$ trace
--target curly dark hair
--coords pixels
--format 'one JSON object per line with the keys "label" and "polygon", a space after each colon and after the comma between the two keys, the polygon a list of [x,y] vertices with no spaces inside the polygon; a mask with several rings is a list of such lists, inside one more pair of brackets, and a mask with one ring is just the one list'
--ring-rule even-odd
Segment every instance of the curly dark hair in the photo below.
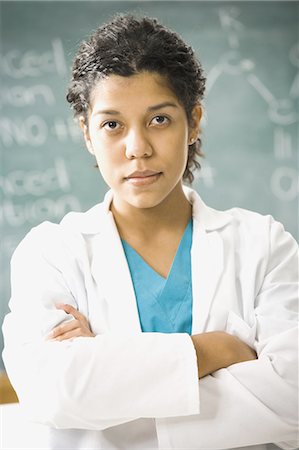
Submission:
{"label": "curly dark hair", "polygon": [[[140,17],[130,14],[122,14],[114,17],[112,21],[101,26],[92,34],[88,40],[82,42],[74,59],[72,70],[72,76],[66,97],[74,111],[75,117],[83,116],[88,124],[88,112],[92,90],[98,81],[112,74],[127,77],[145,71],[157,73],[165,77],[169,85],[186,111],[188,122],[192,127],[192,111],[196,104],[200,104],[204,94],[206,80],[200,63],[195,56],[193,49],[184,42],[179,35],[162,25],[155,19],[147,17]],[[189,145],[187,163],[183,178],[191,184],[194,179],[192,171],[201,167],[195,156],[203,156],[201,149],[201,141],[199,137],[193,144]]]}

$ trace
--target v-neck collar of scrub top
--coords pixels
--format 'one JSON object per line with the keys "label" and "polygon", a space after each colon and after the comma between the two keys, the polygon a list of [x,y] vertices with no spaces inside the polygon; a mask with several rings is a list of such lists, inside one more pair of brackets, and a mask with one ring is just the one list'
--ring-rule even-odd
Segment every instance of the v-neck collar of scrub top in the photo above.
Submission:
{"label": "v-neck collar of scrub top", "polygon": [[[110,329],[117,332],[130,333],[141,330],[133,284],[131,278],[120,237],[110,208],[113,197],[113,191],[109,190],[106,195],[103,202],[96,205],[86,212],[68,213],[64,218],[61,223],[67,233],[74,234],[81,237],[81,242],[86,251],[86,243],[92,250],[92,259],[86,262],[90,267],[92,275],[96,283],[100,286],[109,305]],[[192,277],[193,313],[192,333],[201,333],[208,319],[209,313],[216,290],[224,268],[224,243],[219,231],[230,223],[234,219],[234,215],[228,211],[217,211],[205,205],[196,191],[184,186],[184,192],[192,207],[193,229],[191,256]]]}
{"label": "v-neck collar of scrub top", "polygon": [[191,333],[192,323],[192,291],[191,268],[191,253],[193,221],[190,219],[179,244],[171,267],[167,278],[163,277],[147,264],[145,260],[126,242],[122,240],[123,245],[130,271],[134,288],[142,331],[171,332],[186,332]]}

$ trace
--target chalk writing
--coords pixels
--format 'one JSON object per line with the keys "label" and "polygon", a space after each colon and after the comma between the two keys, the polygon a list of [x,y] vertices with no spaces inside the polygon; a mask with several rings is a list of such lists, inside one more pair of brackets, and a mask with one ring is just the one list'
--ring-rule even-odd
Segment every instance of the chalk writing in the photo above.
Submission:
{"label": "chalk writing", "polygon": [[52,220],[56,221],[61,219],[69,210],[81,211],[81,205],[78,199],[73,195],[64,195],[57,198],[53,198],[43,197],[23,203],[16,203],[9,199],[5,199],[0,206],[0,225],[7,224],[12,227],[20,227],[26,224],[37,224],[45,220]]}
{"label": "chalk writing", "polygon": [[54,161],[54,166],[42,171],[33,170],[35,171],[16,170],[9,173],[5,176],[0,174],[0,192],[7,196],[22,196],[26,195],[41,196],[52,191],[59,190],[66,192],[71,189],[70,181],[65,162],[62,158],[56,158]]}
{"label": "chalk writing", "polygon": [[12,120],[11,118],[5,117],[0,119],[0,137],[4,146],[6,147],[10,147],[16,144],[22,146],[30,145],[34,147],[41,146],[46,142],[48,135],[48,130],[47,125],[44,119],[37,115],[32,115],[27,118],[23,120],[21,119]]}
{"label": "chalk writing", "polygon": [[[228,8],[220,8],[218,12],[221,26],[227,36],[230,50],[223,55],[218,63],[210,71],[208,75],[207,92],[210,92],[213,86],[223,73],[234,75],[240,75],[248,73],[246,77],[249,83],[266,103],[268,106],[268,118],[277,126],[274,130],[274,156],[276,160],[285,161],[291,159],[293,155],[292,142],[291,136],[283,127],[298,123],[299,117],[296,100],[299,95],[299,74],[297,73],[291,85],[289,92],[289,96],[278,100],[275,96],[260,78],[252,72],[256,64],[249,58],[242,57],[239,50],[240,44],[239,33],[244,31],[245,27],[243,23],[239,20],[240,10],[236,7],[230,7]],[[270,182],[272,192],[280,201],[293,201],[298,195],[298,171],[293,167],[280,166],[276,168],[272,174]],[[289,57],[290,61],[295,67],[299,68],[299,43],[297,43],[290,48]]]}
{"label": "chalk writing", "polygon": [[35,114],[29,116],[25,119],[21,118],[14,118],[6,117],[0,118],[0,139],[5,148],[9,148],[17,146],[27,146],[38,147],[45,144],[50,134],[54,135],[60,142],[64,142],[70,139],[74,142],[80,141],[81,137],[81,132],[79,127],[71,117],[65,118],[58,117],[50,118],[47,123],[42,116]]}
{"label": "chalk writing", "polygon": [[66,119],[61,117],[54,118],[54,122],[53,126],[51,126],[50,130],[57,138],[59,142],[67,142],[70,138],[74,142],[78,142],[82,138],[82,134],[80,129],[77,123],[70,117]]}
{"label": "chalk writing", "polygon": [[299,180],[298,173],[296,169],[291,167],[286,167],[278,167],[273,173],[271,179],[271,187],[274,194],[280,200],[289,202],[290,201],[295,200],[299,193]]}
{"label": "chalk writing", "polygon": [[46,73],[55,73],[63,78],[67,73],[67,67],[62,43],[61,39],[58,38],[51,41],[51,50],[41,53],[34,50],[29,50],[24,53],[16,49],[10,51],[1,57],[1,68],[4,75],[15,79],[21,79],[27,77],[39,77]]}
{"label": "chalk writing", "polygon": [[46,105],[51,106],[55,104],[56,100],[52,90],[50,87],[44,84],[39,84],[34,86],[26,87],[21,85],[17,85],[10,88],[0,89],[0,109],[7,105],[18,108],[35,105],[40,98]]}
{"label": "chalk writing", "polygon": [[287,132],[284,128],[280,127],[276,127],[274,130],[274,151],[275,157],[277,160],[286,159],[291,159],[291,158],[293,154],[292,142],[292,138],[291,134]]}

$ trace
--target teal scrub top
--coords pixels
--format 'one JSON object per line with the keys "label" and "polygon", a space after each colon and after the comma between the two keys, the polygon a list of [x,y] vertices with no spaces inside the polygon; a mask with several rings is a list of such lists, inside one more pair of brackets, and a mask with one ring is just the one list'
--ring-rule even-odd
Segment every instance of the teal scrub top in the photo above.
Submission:
{"label": "teal scrub top", "polygon": [[192,218],[188,224],[182,237],[167,278],[163,277],[150,267],[138,253],[126,242],[122,240],[123,247],[127,260],[133,284],[136,298],[141,327],[143,332],[182,333],[186,333],[191,334],[192,326],[192,289],[191,266],[191,254],[193,223]]}

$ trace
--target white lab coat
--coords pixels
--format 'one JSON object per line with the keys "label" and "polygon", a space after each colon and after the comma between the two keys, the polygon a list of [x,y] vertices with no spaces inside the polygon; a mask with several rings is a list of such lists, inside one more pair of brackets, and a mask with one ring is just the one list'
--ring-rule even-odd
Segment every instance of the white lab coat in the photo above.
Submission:
{"label": "white lab coat", "polygon": [[[141,333],[133,286],[120,239],[109,207],[113,193],[107,193],[103,202],[84,213],[68,213],[59,225],[46,222],[34,228],[19,245],[12,258],[12,297],[10,301],[11,312],[6,316],[3,327],[5,346],[3,355],[7,371],[26,413],[33,420],[49,426],[49,439],[42,448],[61,449],[225,449],[249,446],[252,450],[265,449],[267,443],[274,443],[284,449],[297,448],[297,328],[296,324],[298,259],[296,241],[271,217],[236,208],[224,212],[216,211],[206,206],[194,191],[185,187],[185,192],[193,206],[192,282],[193,286],[193,334],[215,330],[226,330],[256,348],[259,359],[230,366],[198,381],[196,357],[192,342],[188,334]],[[44,337],[55,325],[73,318],[54,306],[55,302],[66,302],[78,308],[87,318],[96,337],[75,339],[61,342],[45,341]]]}

